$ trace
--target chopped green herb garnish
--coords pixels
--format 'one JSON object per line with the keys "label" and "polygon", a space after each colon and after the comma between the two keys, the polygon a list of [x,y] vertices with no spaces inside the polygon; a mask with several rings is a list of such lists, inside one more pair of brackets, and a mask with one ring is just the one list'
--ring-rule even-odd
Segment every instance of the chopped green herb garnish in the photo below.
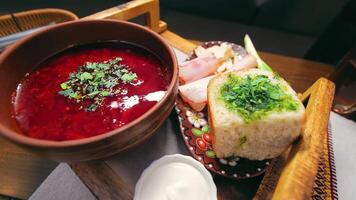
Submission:
{"label": "chopped green herb garnish", "polygon": [[69,87],[67,82],[64,82],[60,84],[61,89],[66,90],[70,88],[71,87]]}
{"label": "chopped green herb garnish", "polygon": [[97,105],[96,104],[92,104],[88,106],[85,108],[85,111],[88,111],[86,112],[91,111],[95,111],[97,109]]}
{"label": "chopped green herb garnish", "polygon": [[78,100],[82,97],[81,96],[78,92],[73,92],[75,93],[71,93],[69,96],[70,98]]}
{"label": "chopped green herb garnish", "polygon": [[286,88],[276,83],[272,83],[268,77],[264,75],[257,75],[253,76],[249,75],[245,77],[238,77],[230,73],[228,77],[227,81],[220,89],[221,98],[229,109],[235,111],[243,118],[244,122],[248,123],[257,120],[266,115],[271,111],[279,112],[286,111],[293,111],[298,109],[299,105],[297,101],[293,99],[293,98],[290,94],[286,93]]}
{"label": "chopped green herb garnish", "polygon": [[137,78],[137,75],[134,73],[129,72],[124,74],[123,74],[121,78],[122,81],[126,82],[130,82]]}
{"label": "chopped green herb garnish", "polygon": [[59,91],[58,93],[64,96],[69,97],[74,91],[71,89],[67,89],[65,90]]}
{"label": "chopped green herb garnish", "polygon": [[[101,106],[105,98],[109,96],[117,95],[120,91],[118,87],[120,81],[124,84],[128,84],[137,79],[136,73],[131,72],[128,66],[121,64],[122,58],[117,57],[110,60],[103,62],[86,62],[83,66],[79,66],[78,70],[76,72],[69,74],[68,80],[60,84],[61,89],[58,93],[70,99],[77,100],[75,101],[79,103],[85,100],[93,101],[93,103],[86,107],[85,106],[85,111],[94,111],[100,106]],[[83,109],[82,105],[79,109]]]}
{"label": "chopped green herb garnish", "polygon": [[111,93],[107,91],[101,91],[100,93],[100,97],[101,96],[105,97],[110,95]]}
{"label": "chopped green herb garnish", "polygon": [[93,79],[93,75],[92,77],[91,73],[87,72],[84,72],[80,74],[80,80],[82,81],[86,80],[90,80]]}

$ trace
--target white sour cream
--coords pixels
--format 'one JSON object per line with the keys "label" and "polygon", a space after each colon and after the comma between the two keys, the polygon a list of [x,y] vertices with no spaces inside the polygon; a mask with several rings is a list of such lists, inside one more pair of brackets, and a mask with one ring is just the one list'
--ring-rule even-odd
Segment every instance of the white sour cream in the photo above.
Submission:
{"label": "white sour cream", "polygon": [[147,94],[144,98],[145,100],[150,101],[160,101],[164,96],[166,92],[164,91],[156,91],[158,92],[154,92]]}
{"label": "white sour cream", "polygon": [[165,156],[151,164],[143,173],[136,186],[134,200],[217,200],[216,187],[210,174],[204,167],[202,164],[190,157],[177,154],[175,155]]}

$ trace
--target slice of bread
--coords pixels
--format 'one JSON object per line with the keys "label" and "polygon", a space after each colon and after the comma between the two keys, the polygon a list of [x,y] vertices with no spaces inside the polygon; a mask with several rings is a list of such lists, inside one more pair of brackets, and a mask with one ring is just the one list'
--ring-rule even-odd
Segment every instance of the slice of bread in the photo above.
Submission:
{"label": "slice of bread", "polygon": [[[279,155],[300,135],[303,124],[305,109],[292,88],[281,78],[276,77],[273,73],[256,69],[246,69],[244,70],[229,72],[221,74],[210,80],[208,87],[208,104],[210,129],[213,136],[213,148],[218,158],[233,156],[238,156],[254,160],[260,160],[272,158]],[[228,106],[221,97],[221,87],[227,82],[230,72],[237,77],[253,77],[257,75],[266,75],[272,84],[277,84],[283,87],[283,91],[292,97],[293,101],[295,100],[297,106],[295,110],[291,111],[270,111],[259,119],[248,122],[236,111],[228,107]]]}

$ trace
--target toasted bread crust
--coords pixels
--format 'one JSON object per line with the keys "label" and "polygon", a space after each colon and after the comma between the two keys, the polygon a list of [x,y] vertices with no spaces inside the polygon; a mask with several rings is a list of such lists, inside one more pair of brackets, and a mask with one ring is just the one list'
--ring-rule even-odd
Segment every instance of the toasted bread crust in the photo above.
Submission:
{"label": "toasted bread crust", "polygon": [[216,139],[215,132],[216,128],[215,116],[212,110],[211,111],[212,105],[210,104],[214,103],[210,100],[209,102],[209,96],[213,95],[213,91],[212,88],[214,84],[214,80],[215,80],[222,76],[224,74],[218,74],[218,75],[209,81],[208,88],[208,98],[207,102],[208,106],[208,117],[210,134],[212,135],[212,146],[214,151],[217,156],[218,157],[222,157],[221,154],[221,153],[217,147],[216,149]]}

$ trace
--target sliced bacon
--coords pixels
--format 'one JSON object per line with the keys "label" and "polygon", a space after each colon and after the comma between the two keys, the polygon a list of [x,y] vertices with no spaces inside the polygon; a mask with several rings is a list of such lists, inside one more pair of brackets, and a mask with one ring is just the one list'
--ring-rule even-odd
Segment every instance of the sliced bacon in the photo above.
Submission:
{"label": "sliced bacon", "polygon": [[198,80],[214,73],[219,65],[220,65],[220,61],[213,54],[209,54],[207,55],[202,57],[198,57],[182,64],[179,68],[179,77],[182,83],[189,83]]}
{"label": "sliced bacon", "polygon": [[233,69],[231,70],[239,70],[247,68],[253,68],[257,66],[257,59],[253,56],[249,54],[243,57],[243,58],[239,60],[235,58],[234,61],[233,65]]}
{"label": "sliced bacon", "polygon": [[209,76],[199,80],[180,86],[179,87],[179,92],[184,102],[188,103],[194,110],[199,111],[203,110],[207,102],[207,87],[209,82],[215,75],[211,76]]}
{"label": "sliced bacon", "polygon": [[[179,92],[184,102],[188,103],[194,110],[199,111],[203,110],[206,105],[207,101],[207,87],[209,82],[215,75],[210,74],[214,74],[221,65],[223,59],[217,59],[216,57],[211,54],[208,54],[194,59],[183,64],[179,69],[179,77],[181,82],[186,84],[179,86]],[[253,68],[257,66],[257,61],[255,57],[251,55],[247,55],[240,59],[234,58],[234,62],[230,63],[228,67],[224,66],[223,73],[231,71],[240,70],[249,68]],[[218,69],[217,73],[221,73]],[[225,56],[224,60],[226,60]]]}

